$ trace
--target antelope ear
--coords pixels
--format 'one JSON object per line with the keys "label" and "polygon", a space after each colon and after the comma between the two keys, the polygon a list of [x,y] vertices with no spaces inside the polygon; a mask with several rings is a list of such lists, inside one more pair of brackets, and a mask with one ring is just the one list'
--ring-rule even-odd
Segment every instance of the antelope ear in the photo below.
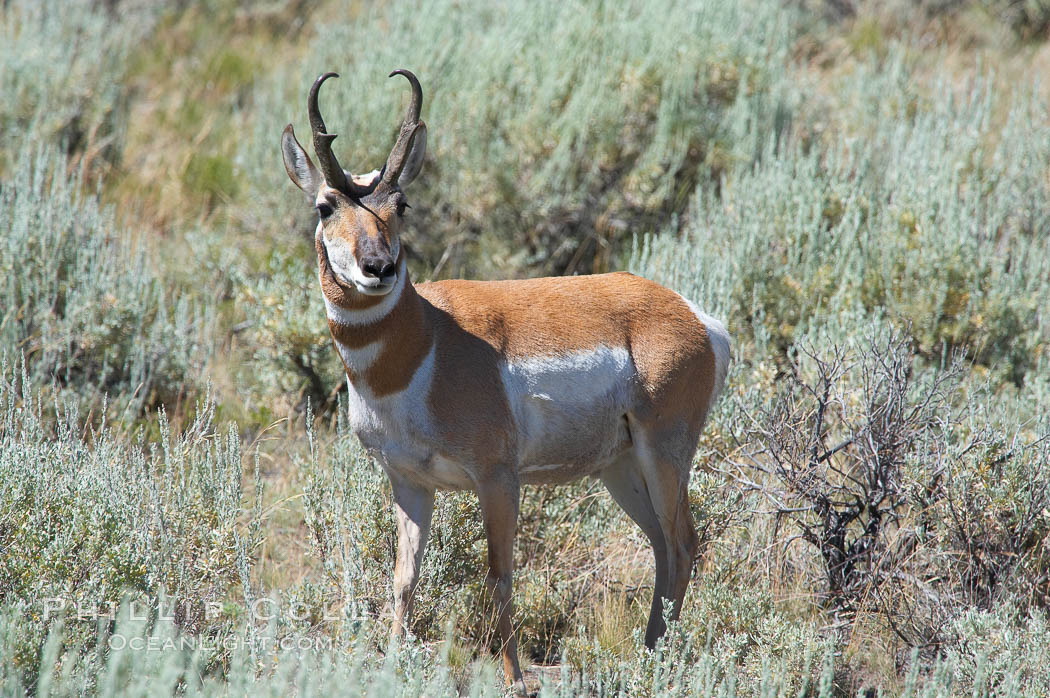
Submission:
{"label": "antelope ear", "polygon": [[323,178],[320,173],[296,138],[291,123],[285,127],[282,135],[281,144],[284,166],[289,177],[313,202],[323,183]]}
{"label": "antelope ear", "polygon": [[413,135],[413,139],[410,151],[407,157],[405,165],[398,180],[398,185],[404,187],[408,185],[414,180],[421,170],[425,154],[427,139],[427,128],[425,122],[420,121]]}

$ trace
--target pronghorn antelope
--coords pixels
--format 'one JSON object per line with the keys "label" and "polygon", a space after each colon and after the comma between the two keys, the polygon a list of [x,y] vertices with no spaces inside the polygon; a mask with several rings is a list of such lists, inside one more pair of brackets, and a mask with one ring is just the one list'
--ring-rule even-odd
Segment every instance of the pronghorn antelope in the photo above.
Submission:
{"label": "pronghorn antelope", "polygon": [[318,170],[287,125],[282,136],[283,161],[289,177],[309,198],[320,216],[315,241],[328,324],[348,377],[350,424],[364,446],[380,460],[391,481],[398,531],[392,635],[401,636],[408,622],[437,489],[476,491],[488,542],[488,584],[496,602],[506,680],[524,689],[511,622],[513,553],[521,484],[552,484],[595,475],[651,541],[656,561],[655,588],[644,641],[651,648],[663,632],[662,599],[671,599],[677,616],[689,581],[698,543],[687,494],[691,463],[701,429],[723,385],[729,360],[730,338],[722,324],[673,291],[628,273],[492,282],[453,280],[415,285],[410,282],[400,235],[407,206],[404,188],[420,174],[428,132],[420,116],[422,90],[416,77],[408,70],[393,71],[411,83],[411,102],[384,168],[359,177],[343,170],[332,151],[332,141],[318,108],[318,89],[333,73],[322,74],[309,90],[308,109]]}

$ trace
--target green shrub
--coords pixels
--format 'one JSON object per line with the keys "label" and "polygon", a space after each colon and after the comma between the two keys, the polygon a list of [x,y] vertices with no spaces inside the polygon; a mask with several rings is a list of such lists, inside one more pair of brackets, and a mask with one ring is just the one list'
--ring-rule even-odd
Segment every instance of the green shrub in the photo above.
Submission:
{"label": "green shrub", "polygon": [[[258,273],[249,273],[242,260],[232,259],[224,267],[232,282],[232,292],[244,317],[246,351],[250,356],[240,377],[243,385],[252,389],[264,400],[274,400],[273,395],[281,395],[297,408],[303,408],[307,399],[320,411],[330,410],[336,403],[337,393],[345,389],[345,369],[332,343],[316,272],[305,268],[304,260],[314,257],[313,247],[298,242],[274,247],[258,265]],[[214,253],[231,257],[213,245]]]}
{"label": "green shrub", "polygon": [[[433,265],[450,245],[448,272],[488,275],[536,271],[607,269],[615,263],[616,248],[636,229],[685,209],[696,182],[727,156],[720,154],[734,124],[727,117],[738,94],[767,102],[771,123],[777,108],[776,84],[786,51],[785,13],[767,3],[635,3],[608,5],[566,2],[497,5],[480,12],[445,0],[374,6],[350,23],[319,20],[312,49],[300,64],[285,67],[259,80],[250,137],[242,140],[241,167],[251,172],[254,197],[284,210],[300,201],[273,157],[282,126],[291,120],[306,137],[304,100],[309,85],[321,71],[336,69],[345,77],[326,86],[324,110],[333,131],[343,135],[337,147],[346,168],[364,173],[383,164],[401,116],[405,85],[385,78],[394,67],[415,69],[425,88],[425,116],[431,132],[426,173],[414,189],[410,242]],[[347,52],[344,47],[366,45],[370,50]]]}
{"label": "green shrub", "polygon": [[[881,316],[912,328],[918,353],[934,361],[958,348],[998,376],[1021,385],[1050,348],[1050,329],[1041,310],[1050,304],[1050,258],[1041,232],[1050,228],[1050,186],[1044,176],[1050,164],[1050,134],[1043,105],[1023,92],[1006,101],[988,82],[976,81],[961,97],[942,87],[920,101],[902,64],[884,74],[859,68],[838,87],[843,132],[838,143],[821,149],[798,141],[770,147],[758,166],[730,171],[718,193],[702,187],[696,192],[695,215],[679,232],[645,238],[635,251],[630,266],[645,275],[672,284],[730,321],[730,329],[748,342],[758,341],[757,354],[783,358],[789,347],[811,328]],[[996,127],[993,114],[1006,112],[1005,124]]]}
{"label": "green shrub", "polygon": [[225,620],[209,613],[206,604],[241,598],[240,587],[245,583],[250,552],[259,539],[259,502],[246,504],[242,488],[243,463],[240,442],[235,432],[217,433],[211,421],[211,407],[199,406],[197,419],[182,432],[172,433],[163,414],[156,424],[158,438],[148,441],[142,434],[130,440],[106,423],[85,423],[72,402],[43,404],[24,371],[18,376],[5,364],[0,369],[0,612],[7,622],[0,644],[5,670],[32,679],[49,626],[65,616],[67,642],[91,649],[96,639],[96,616],[106,616],[127,597],[153,604],[166,594],[174,608],[174,615],[183,631],[198,633],[215,632]]}
{"label": "green shrub", "polygon": [[[282,173],[276,139],[290,119],[306,143],[304,94],[319,71],[337,69],[321,100],[345,166],[363,171],[383,162],[402,112],[407,86],[384,77],[393,67],[413,68],[423,81],[430,142],[426,173],[412,190],[406,239],[416,275],[489,277],[612,269],[631,239],[630,268],[675,288],[726,321],[736,341],[727,390],[702,438],[689,493],[706,544],[680,620],[653,654],[641,642],[654,574],[647,541],[594,481],[524,491],[517,547],[516,621],[530,684],[544,695],[1042,695],[1050,683],[1045,657],[1048,557],[1046,411],[1050,407],[1049,126],[1038,89],[1010,85],[1021,62],[1038,66],[1041,48],[1016,56],[990,46],[979,71],[958,68],[971,54],[929,45],[929,36],[952,36],[960,26],[926,27],[923,12],[962,9],[971,22],[981,4],[1031,38],[1041,30],[1040,3],[927,2],[903,14],[850,2],[831,3],[858,20],[827,24],[804,3],[505,3],[479,8],[445,0],[399,3],[275,3],[249,8],[224,0],[171,9],[158,25],[152,1],[32,3],[0,2],[0,353],[22,368],[0,384],[0,693],[13,694],[503,695],[489,603],[484,591],[485,545],[473,494],[440,494],[408,642],[387,646],[395,533],[386,478],[341,424],[262,440],[260,461],[279,491],[271,509],[247,500],[242,441],[296,408],[336,409],[343,378],[315,281],[311,212]],[[855,505],[846,474],[881,472],[865,481],[885,526],[874,536],[867,512],[847,522],[838,552],[857,553],[840,589],[850,604],[828,603],[828,552],[797,538],[799,521],[821,530],[819,515],[771,508],[767,481],[726,478],[761,407],[797,432],[787,474],[808,463],[814,445],[861,437],[893,442],[873,455],[850,447],[803,484],[839,515]],[[149,416],[154,407],[174,415],[200,388],[207,359],[223,414],[234,414],[242,431],[217,435],[206,407],[185,430]],[[106,606],[130,595],[152,604],[147,620],[42,617],[46,597]],[[813,428],[813,359],[839,347],[854,352],[818,430]],[[237,649],[136,651],[107,643],[116,633],[163,641],[230,639]],[[880,366],[869,353],[894,328],[911,328],[898,360]],[[294,552],[282,551],[275,511],[293,519]],[[188,604],[172,623],[156,613],[163,595]],[[944,397],[911,414],[891,409],[912,407],[941,379]],[[91,192],[98,174],[102,196],[120,198],[122,224]],[[301,561],[292,584],[269,553]],[[272,620],[252,616],[259,601],[280,607]],[[903,376],[909,387],[890,400],[884,388]]]}
{"label": "green shrub", "polygon": [[107,395],[121,409],[130,409],[133,414],[146,406],[174,405],[195,394],[209,346],[204,340],[210,320],[205,305],[165,284],[151,269],[146,251],[115,223],[113,211],[101,204],[96,197],[82,193],[77,169],[70,176],[67,161],[52,149],[25,145],[16,169],[0,182],[0,298],[0,347],[11,363],[24,356],[29,379],[37,386],[52,385],[60,392],[78,395],[97,408]]}
{"label": "green shrub", "polygon": [[0,92],[5,96],[0,105],[0,175],[5,175],[18,161],[19,146],[27,138],[52,143],[92,163],[99,158],[113,162],[120,153],[129,93],[125,78],[128,50],[149,33],[155,12],[140,4],[117,8],[114,2],[110,11],[94,0],[12,0],[0,8]]}

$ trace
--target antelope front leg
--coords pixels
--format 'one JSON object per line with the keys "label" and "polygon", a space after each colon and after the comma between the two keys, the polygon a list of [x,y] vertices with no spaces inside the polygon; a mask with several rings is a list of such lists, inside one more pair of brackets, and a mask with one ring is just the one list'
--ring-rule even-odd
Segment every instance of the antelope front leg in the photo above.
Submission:
{"label": "antelope front leg", "polygon": [[397,522],[398,536],[397,555],[394,573],[394,619],[391,631],[391,639],[398,639],[404,634],[411,615],[414,594],[418,579],[420,566],[430,531],[434,500],[434,491],[411,484],[391,476],[395,515]]}
{"label": "antelope front leg", "polygon": [[523,694],[527,693],[517,654],[517,645],[513,630],[512,582],[514,561],[514,543],[519,506],[520,489],[517,481],[506,477],[505,480],[478,484],[479,501],[488,543],[489,570],[486,582],[496,604],[501,642],[501,651],[507,685],[517,684],[516,689]]}

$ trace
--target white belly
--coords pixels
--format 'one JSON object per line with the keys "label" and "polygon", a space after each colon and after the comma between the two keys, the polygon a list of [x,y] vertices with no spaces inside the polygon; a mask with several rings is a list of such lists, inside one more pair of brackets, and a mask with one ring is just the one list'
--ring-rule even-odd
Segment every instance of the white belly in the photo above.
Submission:
{"label": "white belly", "polygon": [[[564,482],[594,473],[612,462],[630,442],[625,419],[636,372],[627,349],[601,346],[591,350],[565,355],[507,362],[501,368],[501,376],[513,422],[507,426],[514,449],[504,466],[516,469],[523,483]],[[443,443],[437,434],[449,435],[449,430],[437,426],[427,402],[435,368],[435,353],[433,347],[404,390],[378,399],[365,388],[349,384],[349,424],[355,433],[391,474],[428,487],[447,489],[472,489],[474,484],[469,474],[479,464],[454,462],[444,455],[457,452],[456,444]],[[473,420],[463,419],[465,429]]]}
{"label": "white belly", "polygon": [[627,349],[601,346],[594,349],[570,354],[509,362],[503,369],[504,385],[515,423],[518,473],[524,482],[550,482],[565,481],[591,474],[608,464],[625,448],[629,441],[625,418],[636,376],[634,364]]}

